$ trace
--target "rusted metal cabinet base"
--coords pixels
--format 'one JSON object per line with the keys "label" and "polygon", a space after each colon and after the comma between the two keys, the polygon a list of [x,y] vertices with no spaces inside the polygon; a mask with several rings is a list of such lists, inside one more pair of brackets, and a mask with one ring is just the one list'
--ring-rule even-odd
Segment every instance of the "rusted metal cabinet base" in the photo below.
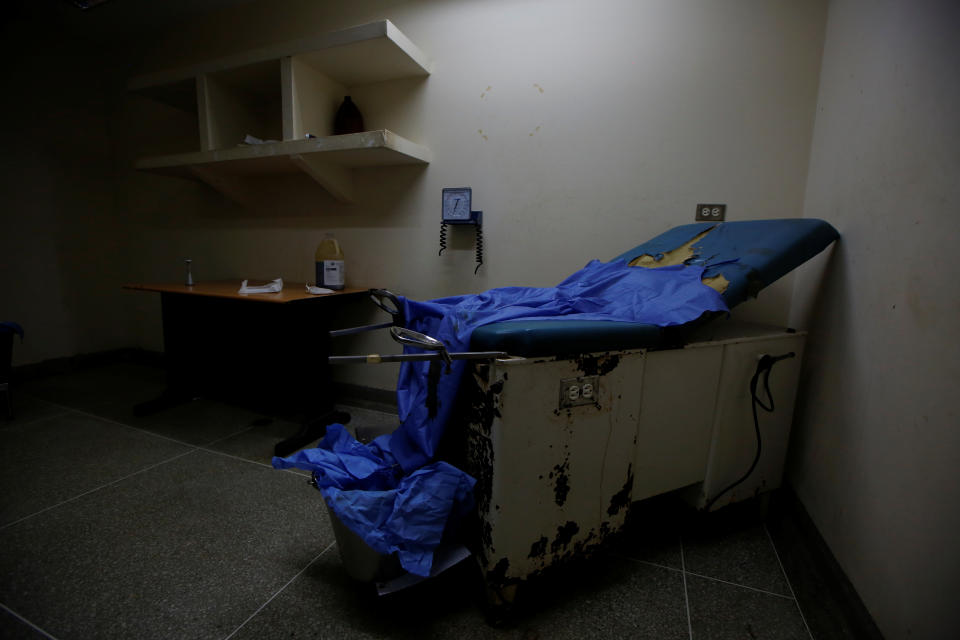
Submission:
{"label": "rusted metal cabinet base", "polygon": [[691,501],[701,509],[709,498],[748,469],[756,450],[749,385],[760,355],[794,352],[796,357],[780,362],[769,379],[778,410],[761,418],[764,446],[760,464],[748,480],[718,501],[713,508],[780,486],[804,335],[769,329],[749,329],[734,337],[722,336],[663,351],[634,350],[566,358],[510,358],[475,366],[470,397],[471,415],[467,439],[467,470],[478,479],[479,557],[492,605],[511,603],[520,584],[564,563],[585,556],[624,525],[630,502],[686,487]]}
{"label": "rusted metal cabinet base", "polygon": [[[510,358],[476,368],[476,390],[472,400],[475,418],[468,431],[469,470],[478,480],[478,502],[481,526],[481,561],[493,599],[510,602],[515,585],[548,567],[586,551],[623,525],[633,484],[632,471],[644,357],[642,350],[611,355],[567,360]],[[593,402],[560,409],[561,381],[592,377],[600,382]]]}

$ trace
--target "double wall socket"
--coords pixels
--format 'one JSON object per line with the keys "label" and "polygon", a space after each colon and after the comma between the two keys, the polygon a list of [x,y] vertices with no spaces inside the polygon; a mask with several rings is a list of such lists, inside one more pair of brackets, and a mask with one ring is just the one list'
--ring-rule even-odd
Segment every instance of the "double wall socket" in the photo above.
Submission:
{"label": "double wall socket", "polygon": [[599,390],[599,376],[586,376],[586,377],[563,379],[560,382],[559,405],[561,409],[575,406],[593,404],[597,401]]}
{"label": "double wall socket", "polygon": [[710,221],[717,222],[725,220],[725,214],[726,204],[698,204],[697,207],[695,219],[697,221]]}

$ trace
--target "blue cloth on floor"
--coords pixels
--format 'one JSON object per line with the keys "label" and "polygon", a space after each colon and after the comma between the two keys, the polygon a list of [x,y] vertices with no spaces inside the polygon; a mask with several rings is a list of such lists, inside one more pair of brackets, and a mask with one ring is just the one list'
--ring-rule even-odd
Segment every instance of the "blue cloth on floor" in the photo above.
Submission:
{"label": "blue cloth on floor", "polygon": [[[357,442],[339,425],[331,425],[316,449],[301,451],[285,459],[273,458],[275,468],[298,467],[311,471],[332,512],[379,553],[397,552],[402,566],[416,575],[428,575],[432,562],[432,554],[449,522],[453,522],[473,508],[473,477],[445,463],[431,464],[454,406],[457,391],[467,363],[454,360],[449,372],[441,375],[436,390],[437,405],[433,416],[427,406],[429,362],[406,362],[401,365],[397,388],[400,427],[366,446]],[[664,326],[681,325],[699,318],[705,312],[728,311],[719,293],[701,282],[704,266],[674,266],[652,269],[628,267],[624,259],[606,263],[595,260],[553,288],[504,287],[477,294],[420,302],[401,298],[408,328],[440,339],[451,352],[467,350],[473,329],[488,323],[536,318],[639,322]]]}

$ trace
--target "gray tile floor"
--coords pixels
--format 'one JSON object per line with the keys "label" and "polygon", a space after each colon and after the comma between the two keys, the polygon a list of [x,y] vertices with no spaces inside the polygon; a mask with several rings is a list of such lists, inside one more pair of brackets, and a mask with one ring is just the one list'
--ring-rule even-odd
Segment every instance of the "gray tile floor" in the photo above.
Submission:
{"label": "gray tile floor", "polygon": [[[155,396],[162,388],[162,373],[147,366],[119,364],[32,381],[16,389],[16,418],[0,422],[0,638],[372,638],[376,637],[653,638],[812,638],[765,525],[756,516],[736,514],[706,520],[662,499],[639,504],[629,531],[609,552],[532,589],[516,621],[504,629],[486,624],[474,565],[467,561],[430,582],[378,599],[369,586],[352,583],[342,569],[327,514],[304,472],[275,470],[268,466],[273,444],[296,428],[292,423],[203,399],[147,418],[132,416],[132,404]],[[350,409],[361,433],[391,424],[395,417],[364,409]]]}

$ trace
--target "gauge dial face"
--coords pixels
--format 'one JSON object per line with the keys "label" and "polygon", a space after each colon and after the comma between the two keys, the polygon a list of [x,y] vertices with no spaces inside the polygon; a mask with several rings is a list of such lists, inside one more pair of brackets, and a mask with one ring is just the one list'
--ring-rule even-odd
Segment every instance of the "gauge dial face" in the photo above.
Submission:
{"label": "gauge dial face", "polygon": [[470,188],[444,188],[442,192],[442,221],[462,221],[470,219],[471,209],[471,195],[472,193]]}

